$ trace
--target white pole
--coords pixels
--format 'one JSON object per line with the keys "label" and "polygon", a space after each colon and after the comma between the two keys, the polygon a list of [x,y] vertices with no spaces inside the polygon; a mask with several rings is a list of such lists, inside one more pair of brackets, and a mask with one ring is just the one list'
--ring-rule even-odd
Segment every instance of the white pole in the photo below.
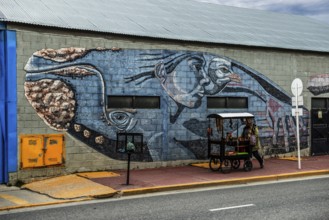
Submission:
{"label": "white pole", "polygon": [[[298,169],[301,169],[301,165],[300,150],[299,132],[299,113],[298,109],[299,111],[298,106],[298,96],[297,94],[296,97],[296,126],[297,132],[296,136],[297,136],[296,138],[297,142],[298,158]],[[298,95],[298,85],[297,87],[297,93]]]}

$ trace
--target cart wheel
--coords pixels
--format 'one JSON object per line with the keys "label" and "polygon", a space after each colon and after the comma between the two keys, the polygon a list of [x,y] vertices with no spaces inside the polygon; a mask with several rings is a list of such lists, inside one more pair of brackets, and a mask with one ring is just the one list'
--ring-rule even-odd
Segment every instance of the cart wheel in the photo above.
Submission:
{"label": "cart wheel", "polygon": [[238,169],[240,166],[240,160],[232,160],[232,164],[231,164],[233,169]]}
{"label": "cart wheel", "polygon": [[244,169],[247,173],[247,171],[251,171],[252,167],[253,167],[252,162],[251,160],[245,160],[244,165]]}
{"label": "cart wheel", "polygon": [[218,171],[220,168],[220,160],[218,158],[212,157],[211,157],[209,162],[209,166],[212,171]]}
{"label": "cart wheel", "polygon": [[226,159],[222,161],[221,161],[220,165],[221,164],[220,168],[222,173],[228,173],[230,172],[232,167],[231,166],[231,161],[227,159]]}

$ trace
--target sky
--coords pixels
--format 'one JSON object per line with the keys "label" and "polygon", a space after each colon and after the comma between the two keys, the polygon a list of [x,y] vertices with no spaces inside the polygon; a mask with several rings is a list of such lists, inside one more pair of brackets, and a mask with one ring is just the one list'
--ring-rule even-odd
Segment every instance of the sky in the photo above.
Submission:
{"label": "sky", "polygon": [[266,10],[275,12],[293,14],[305,16],[309,17],[327,24],[329,26],[329,0],[196,0],[202,2],[217,3],[223,5],[234,6],[244,8],[250,8],[255,9]]}

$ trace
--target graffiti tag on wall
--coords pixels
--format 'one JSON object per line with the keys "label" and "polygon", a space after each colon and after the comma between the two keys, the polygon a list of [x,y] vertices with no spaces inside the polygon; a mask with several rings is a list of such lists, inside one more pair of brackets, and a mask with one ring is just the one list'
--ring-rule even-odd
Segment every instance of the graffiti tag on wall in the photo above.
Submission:
{"label": "graffiti tag on wall", "polygon": [[318,95],[326,93],[329,93],[329,74],[317,74],[319,75],[312,76],[308,82],[307,89],[314,95]]}

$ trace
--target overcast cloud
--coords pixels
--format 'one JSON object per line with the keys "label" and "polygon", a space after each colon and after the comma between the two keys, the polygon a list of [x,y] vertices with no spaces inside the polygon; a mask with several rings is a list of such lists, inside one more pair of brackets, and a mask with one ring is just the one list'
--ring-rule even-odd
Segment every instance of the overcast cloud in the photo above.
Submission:
{"label": "overcast cloud", "polygon": [[223,5],[234,6],[244,8],[251,8],[255,9],[266,10],[276,12],[293,14],[305,16],[318,20],[325,23],[329,25],[329,0],[228,0],[196,0],[202,2],[217,3]]}

